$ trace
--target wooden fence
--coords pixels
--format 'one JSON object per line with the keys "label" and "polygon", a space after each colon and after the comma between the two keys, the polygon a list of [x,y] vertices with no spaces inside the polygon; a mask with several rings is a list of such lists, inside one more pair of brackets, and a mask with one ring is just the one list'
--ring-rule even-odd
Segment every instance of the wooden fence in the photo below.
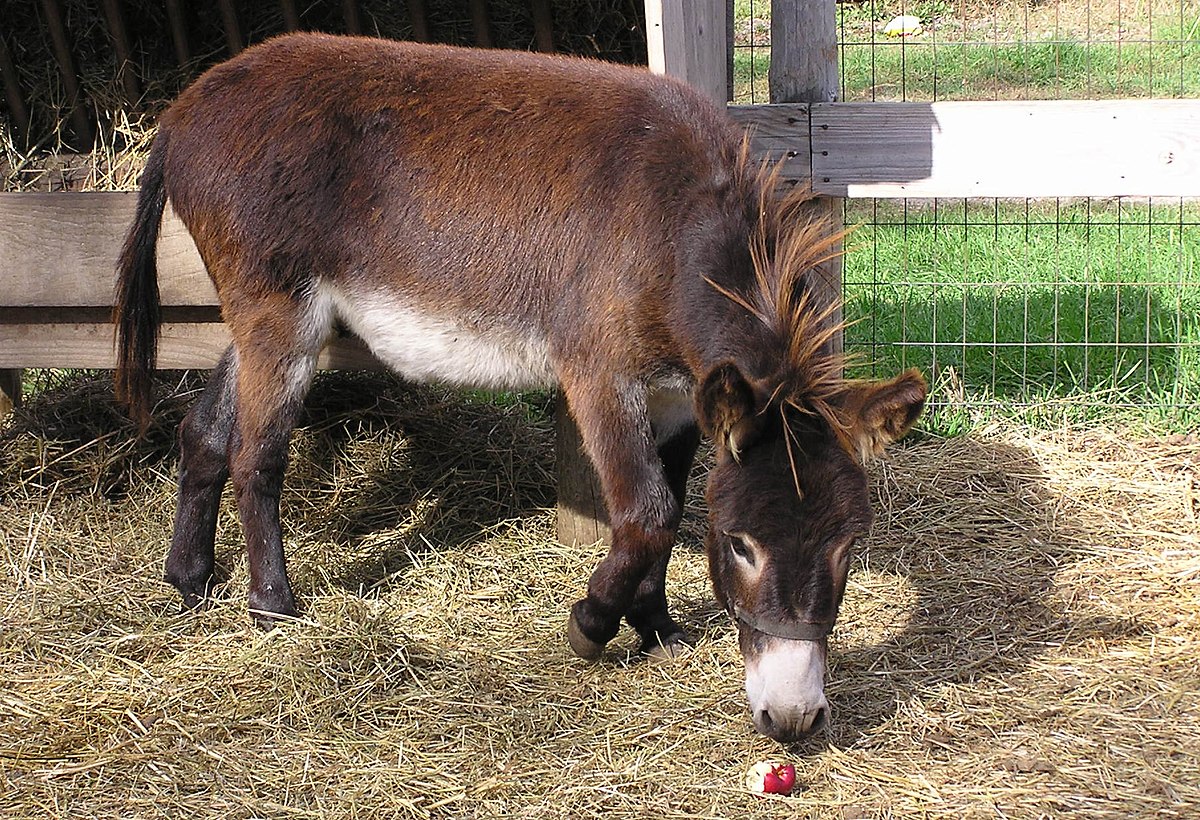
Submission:
{"label": "wooden fence", "polygon": [[[1200,196],[1200,101],[841,103],[827,101],[833,90],[826,66],[835,50],[832,1],[781,5],[802,18],[773,30],[772,89],[788,103],[730,108],[730,114],[752,131],[757,151],[785,162],[786,176],[831,197]],[[112,326],[108,323],[113,263],[133,210],[134,194],[0,194],[0,389],[19,399],[19,367],[112,367]],[[158,251],[166,321],[159,363],[164,368],[209,367],[229,341],[216,309],[216,298],[186,229],[168,214]],[[651,63],[654,69],[684,77],[717,99],[726,99],[728,33],[726,0],[646,0]],[[560,534],[564,541],[593,542],[604,535],[603,513],[571,426],[563,421],[560,432]],[[324,367],[370,367],[376,363],[353,339],[334,343],[321,359]]]}

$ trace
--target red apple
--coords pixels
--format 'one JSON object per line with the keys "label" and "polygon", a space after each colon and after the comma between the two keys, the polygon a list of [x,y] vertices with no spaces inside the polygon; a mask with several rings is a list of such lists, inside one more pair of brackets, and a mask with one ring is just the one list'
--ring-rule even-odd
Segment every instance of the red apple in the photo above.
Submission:
{"label": "red apple", "polygon": [[764,762],[753,765],[747,774],[746,785],[750,791],[761,794],[770,794],[789,795],[794,788],[796,776],[794,765],[774,762]]}
{"label": "red apple", "polygon": [[763,789],[764,793],[789,795],[794,787],[796,776],[794,764],[784,764],[782,765],[772,765],[771,769],[764,776]]}

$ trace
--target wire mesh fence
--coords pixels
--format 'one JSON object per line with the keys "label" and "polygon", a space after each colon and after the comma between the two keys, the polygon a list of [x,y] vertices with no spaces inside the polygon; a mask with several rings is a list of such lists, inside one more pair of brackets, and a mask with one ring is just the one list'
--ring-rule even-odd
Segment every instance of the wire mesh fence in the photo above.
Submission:
{"label": "wire mesh fence", "polygon": [[[1027,199],[845,200],[845,224],[856,227],[845,258],[846,348],[881,375],[901,365],[922,367],[934,381],[932,423],[951,428],[997,412],[1082,420],[1117,419],[1147,422],[1160,429],[1192,430],[1200,414],[1200,205],[1189,199]],[[889,2],[838,2],[841,98],[848,101],[907,101],[1143,98],[1200,96],[1200,3],[1187,0],[1046,0],[1042,2]],[[735,7],[735,103],[767,102],[770,33],[768,0],[737,0]],[[914,17],[921,33],[893,36],[884,31],[900,16]]]}

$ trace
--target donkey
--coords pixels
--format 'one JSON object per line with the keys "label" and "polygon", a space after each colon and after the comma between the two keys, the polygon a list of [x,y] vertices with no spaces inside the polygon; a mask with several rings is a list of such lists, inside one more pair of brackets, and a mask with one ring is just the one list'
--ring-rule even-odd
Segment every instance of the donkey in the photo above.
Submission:
{"label": "donkey", "polygon": [[803,195],[776,197],[777,178],[750,159],[745,136],[718,108],[681,83],[634,68],[580,59],[298,33],[269,40],[206,72],[164,113],[143,174],[135,219],[119,258],[116,309],[119,396],[137,421],[147,424],[159,322],[155,245],[167,200],[189,230],[215,285],[233,340],[182,426],[178,505],[164,574],[190,608],[202,605],[213,583],[215,522],[222,487],[231,478],[248,551],[250,610],[265,621],[297,612],[280,542],[279,501],[289,441],[323,346],[340,327],[358,336],[378,358],[409,379],[501,390],[560,387],[599,477],[612,526],[612,545],[570,613],[566,638],[577,655],[596,660],[624,619],[639,633],[645,653],[674,655],[689,639],[668,612],[664,583],[689,472],[702,432],[715,441],[716,464],[709,474],[707,554],[715,596],[737,621],[754,725],[784,742],[814,731],[828,720],[824,685],[826,645],[843,593],[852,546],[872,519],[861,458],[906,433],[923,407],[927,384],[915,370],[881,382],[845,381],[834,343],[838,328],[816,272],[840,239],[807,212]]}

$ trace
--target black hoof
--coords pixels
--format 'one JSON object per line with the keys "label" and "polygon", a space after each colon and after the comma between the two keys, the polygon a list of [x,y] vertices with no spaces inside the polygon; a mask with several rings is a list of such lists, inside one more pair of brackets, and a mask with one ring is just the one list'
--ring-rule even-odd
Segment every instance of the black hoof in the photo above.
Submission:
{"label": "black hoof", "polygon": [[656,660],[671,660],[684,657],[693,650],[694,644],[691,638],[685,633],[680,631],[671,634],[665,638],[656,638],[652,640],[644,640],[639,650],[642,655],[649,659]]}
{"label": "black hoof", "polygon": [[298,612],[292,592],[285,588],[281,594],[273,591],[261,592],[251,591],[248,598],[250,615],[256,626],[261,629],[268,630],[284,621],[296,618]]}

